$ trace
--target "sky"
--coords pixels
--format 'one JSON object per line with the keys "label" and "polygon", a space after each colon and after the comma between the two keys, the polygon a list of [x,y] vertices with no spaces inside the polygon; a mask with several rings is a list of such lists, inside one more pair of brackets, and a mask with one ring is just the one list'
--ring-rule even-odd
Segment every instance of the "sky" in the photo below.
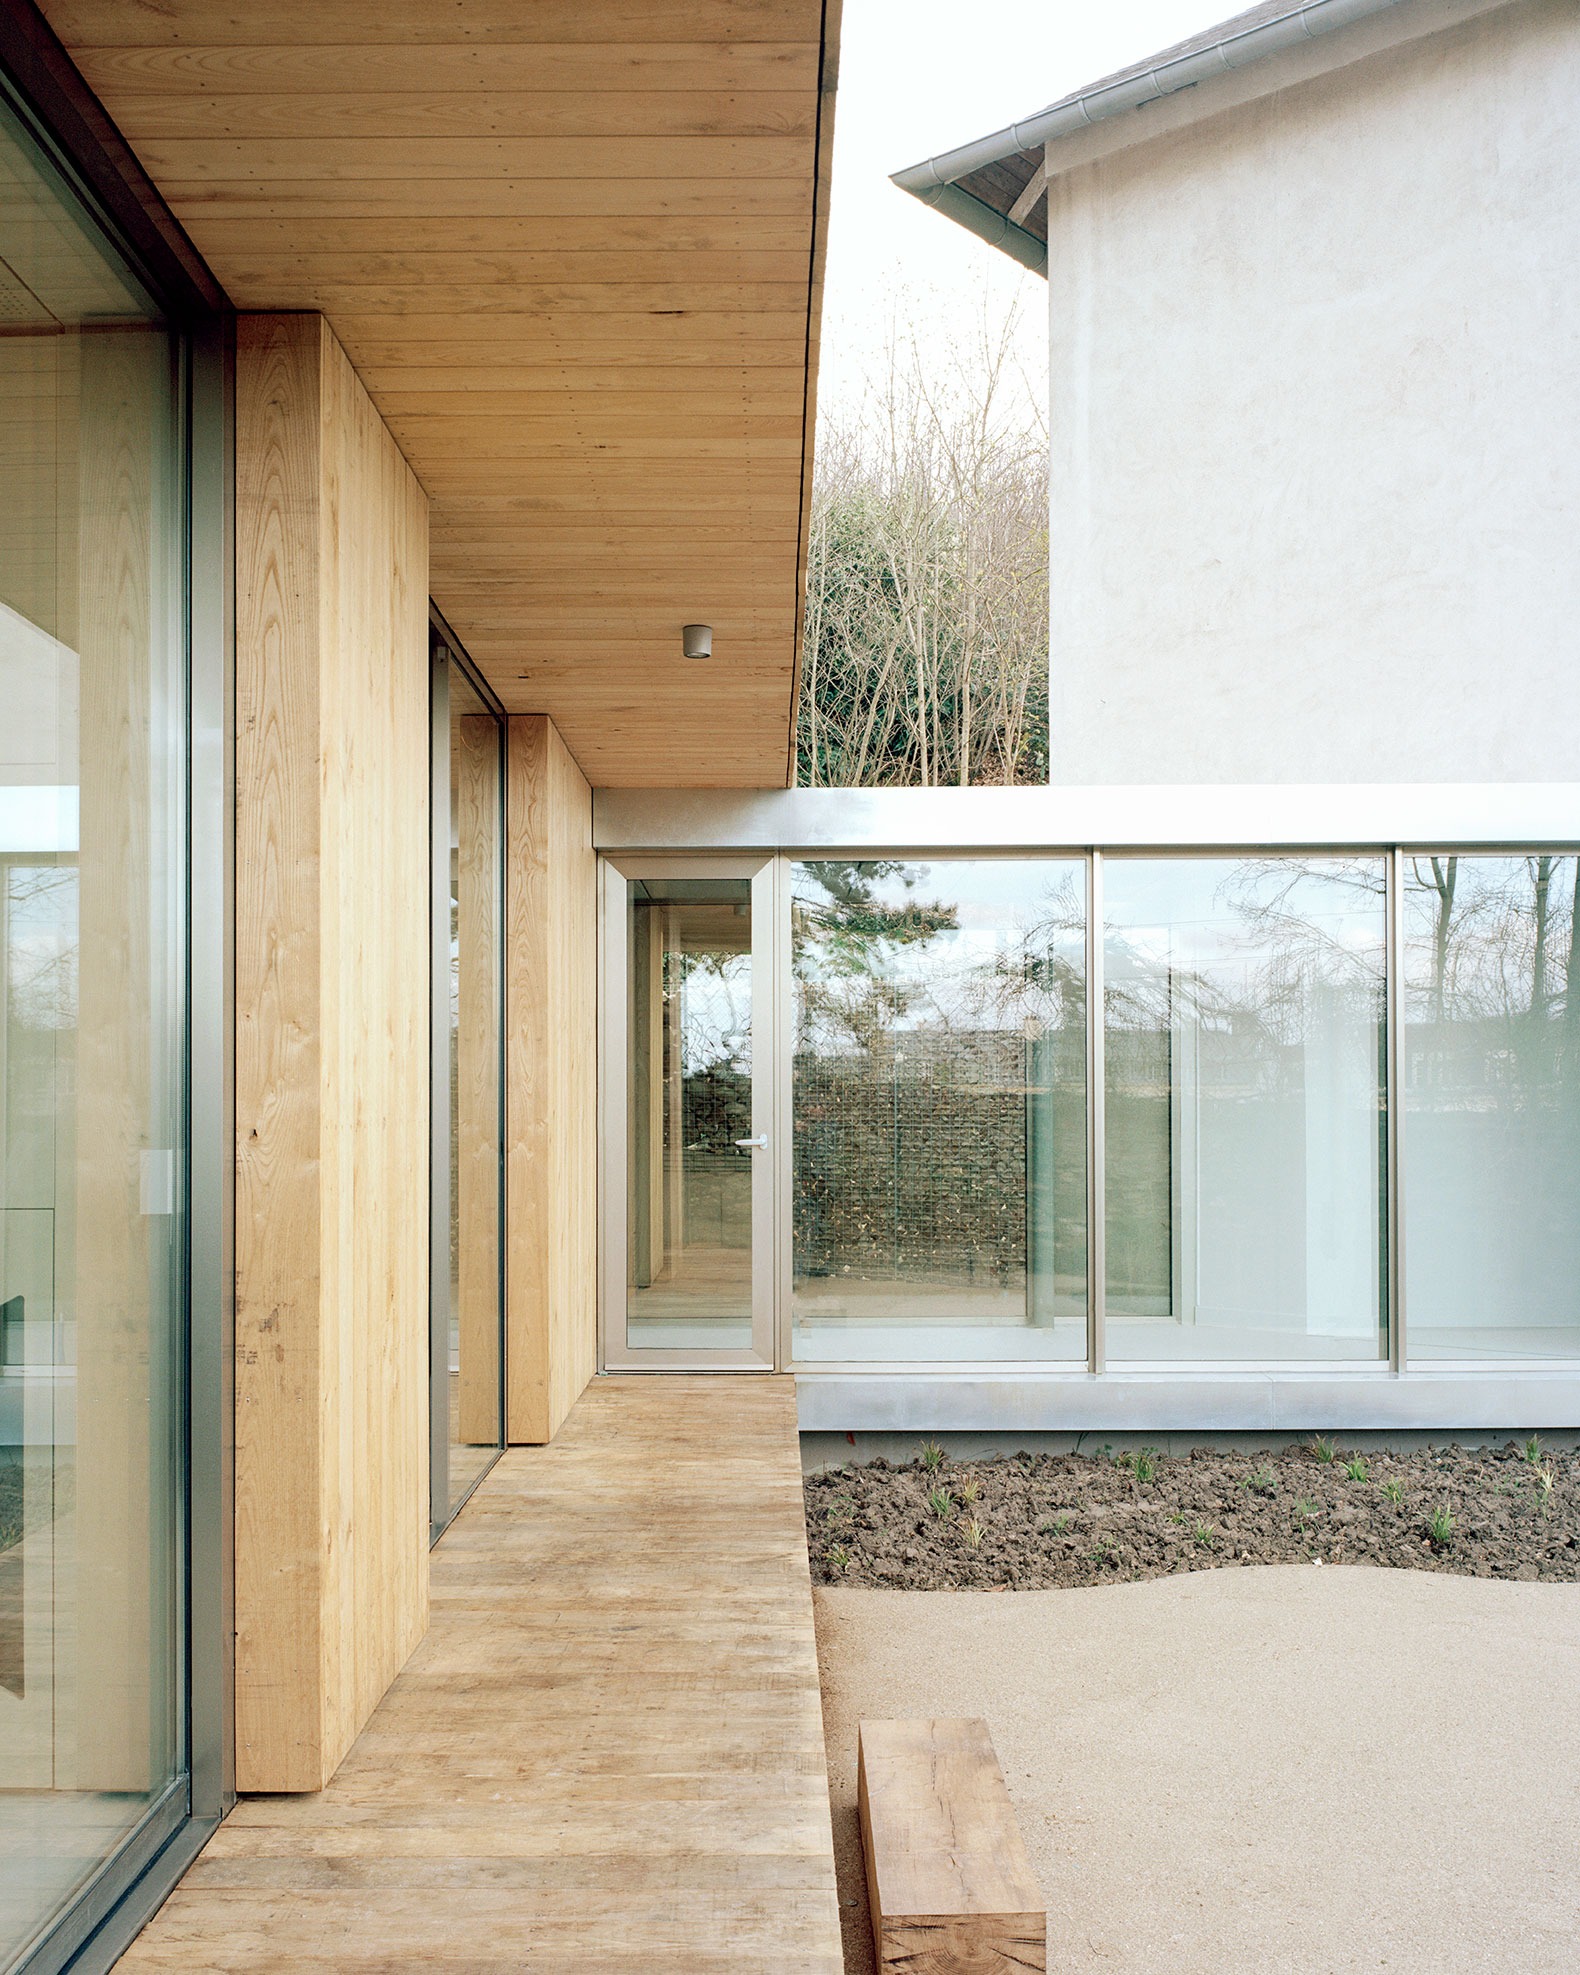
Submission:
{"label": "sky", "polygon": [[1069,93],[1240,11],[1234,0],[1003,0],[982,9],[952,0],[844,0],[819,395],[824,415],[834,415],[860,395],[864,378],[879,365],[891,319],[913,325],[924,351],[945,355],[951,338],[968,337],[986,309],[997,322],[1019,301],[1018,359],[1039,398],[1045,396],[1047,284],[889,183],[890,173],[1002,128]]}

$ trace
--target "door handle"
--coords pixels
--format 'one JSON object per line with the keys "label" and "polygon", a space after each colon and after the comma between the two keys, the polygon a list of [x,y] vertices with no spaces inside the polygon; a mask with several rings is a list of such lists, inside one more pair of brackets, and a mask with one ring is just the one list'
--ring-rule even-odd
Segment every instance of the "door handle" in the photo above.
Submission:
{"label": "door handle", "polygon": [[733,1141],[734,1145],[739,1148],[767,1149],[769,1142],[768,1134],[765,1132],[754,1137],[741,1138]]}

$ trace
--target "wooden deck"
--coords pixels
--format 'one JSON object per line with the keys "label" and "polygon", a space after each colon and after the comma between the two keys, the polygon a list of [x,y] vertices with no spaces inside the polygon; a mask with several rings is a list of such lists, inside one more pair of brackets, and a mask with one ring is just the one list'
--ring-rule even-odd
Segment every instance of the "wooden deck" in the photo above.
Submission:
{"label": "wooden deck", "polygon": [[779,1378],[646,1376],[595,1380],[551,1447],[507,1452],[433,1555],[432,1628],[328,1787],[318,1795],[245,1799],[119,1966],[132,1971],[530,1970],[536,1975],[724,1975],[839,1975],[842,1966],[792,1383]]}

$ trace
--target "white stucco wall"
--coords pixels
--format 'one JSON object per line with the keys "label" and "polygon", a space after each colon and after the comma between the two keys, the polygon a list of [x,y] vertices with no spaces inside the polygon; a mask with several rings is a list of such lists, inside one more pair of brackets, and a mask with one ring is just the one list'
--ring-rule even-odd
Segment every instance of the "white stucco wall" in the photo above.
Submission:
{"label": "white stucco wall", "polygon": [[1050,199],[1053,779],[1057,783],[1574,780],[1580,757],[1580,10],[1574,0],[1524,0],[1080,166],[1055,180]]}

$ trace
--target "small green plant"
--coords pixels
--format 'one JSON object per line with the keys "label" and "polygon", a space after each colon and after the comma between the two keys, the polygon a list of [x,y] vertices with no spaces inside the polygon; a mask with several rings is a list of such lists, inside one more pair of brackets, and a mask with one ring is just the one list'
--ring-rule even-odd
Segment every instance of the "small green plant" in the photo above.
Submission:
{"label": "small green plant", "polygon": [[974,1504],[978,1499],[980,1492],[980,1483],[975,1479],[970,1479],[960,1484],[959,1491],[960,1499],[967,1505]]}
{"label": "small green plant", "polygon": [[1070,1519],[1069,1512],[1058,1512],[1052,1517],[1041,1521],[1036,1525],[1037,1533],[1058,1535],[1062,1536],[1067,1530]]}
{"label": "small green plant", "polygon": [[1217,1547],[1218,1539],[1214,1526],[1206,1521],[1197,1525],[1193,1532],[1193,1541],[1198,1547],[1213,1548]]}
{"label": "small green plant", "polygon": [[1455,1520],[1448,1503],[1444,1500],[1429,1516],[1426,1523],[1426,1533],[1433,1549],[1444,1550],[1452,1544],[1455,1528]]}
{"label": "small green plant", "polygon": [[1344,1473],[1351,1482],[1366,1482],[1370,1476],[1366,1460],[1361,1455],[1357,1455],[1345,1464]]}
{"label": "small green plant", "polygon": [[1114,1547],[1107,1537],[1099,1537],[1093,1549],[1089,1554],[1088,1561],[1097,1566],[1106,1565],[1114,1555]]}
{"label": "small green plant", "polygon": [[1182,1511],[1172,1511],[1170,1514],[1170,1521],[1177,1525],[1184,1525],[1189,1519]]}
{"label": "small green plant", "polygon": [[941,1486],[933,1489],[928,1496],[928,1504],[932,1514],[940,1520],[947,1519],[954,1505],[951,1491],[946,1487]]}
{"label": "small green plant", "polygon": [[1527,1440],[1524,1446],[1523,1452],[1526,1462],[1534,1468],[1541,1464],[1543,1451],[1538,1434],[1533,1433]]}
{"label": "small green plant", "polygon": [[1241,1487],[1258,1496],[1270,1498],[1277,1494],[1277,1479],[1270,1465],[1264,1464],[1242,1479]]}
{"label": "small green plant", "polygon": [[940,1468],[946,1458],[943,1448],[936,1441],[923,1442],[921,1453],[922,1466],[929,1472],[934,1472]]}
{"label": "small green plant", "polygon": [[844,1545],[832,1545],[825,1553],[825,1562],[830,1570],[842,1574],[847,1571],[851,1560],[849,1551]]}
{"label": "small green plant", "polygon": [[1304,1526],[1312,1522],[1316,1514],[1316,1504],[1308,1498],[1297,1497],[1291,1507],[1296,1525]]}
{"label": "small green plant", "polygon": [[1385,1498],[1396,1507],[1402,1505],[1404,1498],[1404,1491],[1402,1483],[1396,1478],[1391,1477],[1381,1482],[1381,1491]]}
{"label": "small green plant", "polygon": [[984,1526],[978,1519],[972,1518],[965,1527],[965,1541],[972,1550],[980,1548],[985,1534]]}
{"label": "small green plant", "polygon": [[1329,1438],[1319,1435],[1314,1437],[1312,1444],[1312,1451],[1316,1459],[1323,1464],[1331,1464],[1335,1458],[1335,1443]]}
{"label": "small green plant", "polygon": [[1142,1448],[1136,1455],[1134,1461],[1134,1474],[1138,1483],[1147,1484],[1155,1479],[1158,1467],[1158,1457],[1157,1450],[1150,1448]]}

